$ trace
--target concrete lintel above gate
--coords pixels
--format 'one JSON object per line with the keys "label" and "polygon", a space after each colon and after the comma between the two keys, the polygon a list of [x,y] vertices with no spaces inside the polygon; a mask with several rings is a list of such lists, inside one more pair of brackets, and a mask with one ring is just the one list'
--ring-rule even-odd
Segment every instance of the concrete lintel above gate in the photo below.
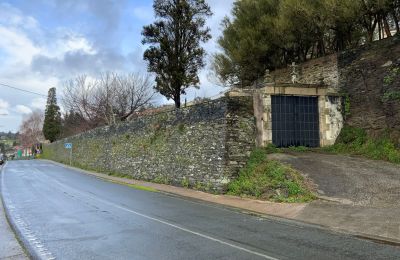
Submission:
{"label": "concrete lintel above gate", "polygon": [[325,96],[329,94],[337,95],[335,94],[337,93],[328,93],[328,87],[326,86],[320,85],[298,84],[274,84],[268,85],[268,83],[265,87],[255,90],[265,94],[272,95],[284,95],[307,96]]}

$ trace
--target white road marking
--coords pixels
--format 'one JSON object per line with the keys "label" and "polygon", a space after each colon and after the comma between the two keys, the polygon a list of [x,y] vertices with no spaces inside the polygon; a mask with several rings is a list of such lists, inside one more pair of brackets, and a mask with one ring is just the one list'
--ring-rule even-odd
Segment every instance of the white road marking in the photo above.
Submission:
{"label": "white road marking", "polygon": [[254,251],[234,244],[212,237],[180,226],[170,223],[161,219],[155,218],[141,213],[127,208],[111,202],[102,199],[83,192],[75,188],[66,185],[55,179],[51,180],[55,182],[62,187],[72,190],[79,194],[90,198],[119,209],[153,221],[166,225],[185,232],[219,243],[236,249],[242,251],[258,256],[265,259],[272,260],[279,260],[279,259],[271,256]]}
{"label": "white road marking", "polygon": [[[202,233],[185,228],[151,216],[135,211],[119,205],[90,195],[82,192],[74,188],[67,186],[63,184],[57,180],[53,179],[53,181],[57,183],[61,186],[65,187],[68,189],[72,189],[84,196],[86,196],[92,199],[109,205],[113,207],[133,214],[171,227],[188,233],[197,236],[228,246],[244,252],[258,256],[265,259],[272,260],[279,260],[279,259],[271,256],[254,251],[234,244],[224,241]],[[52,260],[57,259],[54,257],[49,257],[48,260]],[[43,245],[35,245],[39,248],[43,248]],[[3,173],[2,183],[4,183],[4,175]],[[41,242],[34,242],[35,244],[39,244]]]}
{"label": "white road marking", "polygon": [[177,225],[168,222],[160,219],[149,216],[127,208],[121,206],[111,202],[105,201],[105,200],[87,195],[93,199],[112,206],[121,210],[123,210],[142,217],[151,220],[155,221],[174,228],[194,235],[213,241],[233,248],[249,253],[255,255],[259,256],[266,259],[273,260],[279,260],[278,258],[274,258],[274,257],[263,254],[246,248],[232,244],[216,238],[197,232]]}

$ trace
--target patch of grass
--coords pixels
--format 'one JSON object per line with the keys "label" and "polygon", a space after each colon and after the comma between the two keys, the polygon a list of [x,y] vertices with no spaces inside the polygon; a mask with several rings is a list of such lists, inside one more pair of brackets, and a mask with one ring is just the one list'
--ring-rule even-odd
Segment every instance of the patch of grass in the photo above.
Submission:
{"label": "patch of grass", "polygon": [[286,202],[290,203],[305,202],[309,202],[316,198],[314,194],[310,190],[304,178],[292,168],[277,161],[267,159],[267,154],[269,150],[256,148],[252,153],[246,166],[239,172],[239,177],[228,185],[228,194],[233,195],[258,198],[277,202]]}
{"label": "patch of grass", "polygon": [[277,153],[281,153],[283,150],[282,149],[277,147],[273,144],[269,144],[264,148],[262,149],[268,154]]}
{"label": "patch of grass", "polygon": [[297,152],[305,152],[310,151],[310,148],[303,146],[292,146],[288,148],[290,151]]}
{"label": "patch of grass", "polygon": [[389,137],[385,136],[378,138],[372,138],[368,136],[365,130],[358,128],[351,127],[345,126],[342,130],[339,136],[335,145],[329,147],[323,148],[323,150],[339,154],[344,154],[361,155],[371,159],[388,161],[394,163],[400,164],[400,149],[397,148],[395,144],[391,141]]}
{"label": "patch of grass", "polygon": [[134,184],[130,184],[122,182],[110,180],[110,182],[122,185],[127,186],[131,188],[138,189],[136,190],[141,190],[151,192],[157,192],[159,191],[151,187],[145,186]]}

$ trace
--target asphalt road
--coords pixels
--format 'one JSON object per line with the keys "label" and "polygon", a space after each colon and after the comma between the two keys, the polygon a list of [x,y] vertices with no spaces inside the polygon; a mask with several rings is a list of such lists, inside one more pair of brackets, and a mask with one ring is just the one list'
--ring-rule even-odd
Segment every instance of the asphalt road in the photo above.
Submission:
{"label": "asphalt road", "polygon": [[312,226],[284,220],[262,218],[242,213],[231,209],[156,192],[143,191],[98,179],[51,163],[40,161],[11,161],[4,167],[2,175],[2,193],[5,205],[22,238],[31,250],[44,259],[400,259],[400,248],[390,245],[380,244],[350,236],[331,232]]}

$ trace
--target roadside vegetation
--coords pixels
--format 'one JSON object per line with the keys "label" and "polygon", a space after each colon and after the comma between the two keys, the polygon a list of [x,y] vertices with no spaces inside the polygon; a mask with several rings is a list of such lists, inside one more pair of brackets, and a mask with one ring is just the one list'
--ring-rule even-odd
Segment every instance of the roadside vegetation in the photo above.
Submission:
{"label": "roadside vegetation", "polygon": [[346,126],[342,130],[339,136],[335,145],[328,147],[322,149],[325,151],[341,154],[361,155],[371,159],[388,161],[394,163],[400,164],[400,150],[391,140],[388,135],[383,135],[382,137],[376,138],[369,137],[364,129]]}
{"label": "roadside vegetation", "polygon": [[264,149],[258,148],[253,151],[246,166],[240,171],[238,178],[230,183],[228,187],[228,194],[233,195],[267,200],[275,202],[285,202],[292,203],[309,202],[315,199],[316,197],[312,192],[309,184],[305,178],[298,172],[286,165],[274,160],[267,160],[267,153],[277,152],[275,147],[268,147]]}

